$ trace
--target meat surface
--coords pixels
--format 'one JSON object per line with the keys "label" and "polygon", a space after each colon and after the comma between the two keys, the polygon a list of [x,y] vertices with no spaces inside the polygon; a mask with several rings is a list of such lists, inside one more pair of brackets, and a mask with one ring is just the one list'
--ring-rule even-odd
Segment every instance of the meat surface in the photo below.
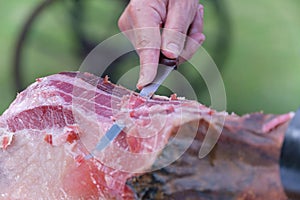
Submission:
{"label": "meat surface", "polygon": [[[281,183],[279,160],[281,147],[285,131],[288,125],[285,120],[289,118],[288,115],[274,116],[276,115],[264,115],[261,113],[257,113],[236,118],[228,117],[225,122],[223,130],[218,142],[208,156],[202,159],[198,159],[198,153],[203,141],[203,137],[208,125],[208,122],[200,122],[201,126],[198,130],[196,137],[189,149],[175,162],[167,166],[162,169],[133,178],[128,182],[139,196],[139,199],[170,199],[179,200],[183,199],[196,200],[226,200],[230,199],[239,200],[272,200],[276,199],[281,200],[288,199]],[[168,157],[170,152],[163,151],[162,155]],[[182,141],[177,141],[178,145],[182,145]],[[272,125],[276,122],[276,127]],[[188,134],[189,130],[185,132]]]}
{"label": "meat surface", "polygon": [[[66,72],[39,79],[20,94],[0,118],[0,195],[0,199],[196,199],[287,199],[280,183],[278,160],[285,129],[293,114],[275,115],[252,114],[240,117],[234,114],[229,115],[225,112],[217,112],[194,101],[182,100],[176,98],[156,97],[148,101],[135,93],[119,86],[115,86],[108,81],[87,73]],[[95,151],[96,144],[114,122],[127,126],[119,136],[102,152]],[[207,157],[198,159],[199,148],[208,144],[212,146],[214,142],[203,143],[210,127],[212,127],[214,138],[218,140],[218,135],[222,132],[217,144]],[[87,159],[91,152],[94,157]]]}

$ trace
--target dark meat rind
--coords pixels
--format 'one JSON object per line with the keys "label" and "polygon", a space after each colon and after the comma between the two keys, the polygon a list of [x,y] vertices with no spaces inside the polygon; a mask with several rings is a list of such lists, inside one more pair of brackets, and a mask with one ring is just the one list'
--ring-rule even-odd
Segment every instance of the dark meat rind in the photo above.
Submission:
{"label": "dark meat rind", "polygon": [[[281,184],[279,169],[279,162],[280,150],[288,121],[279,121],[272,129],[267,132],[263,129],[264,125],[283,116],[269,115],[265,115],[261,113],[253,114],[240,117],[227,117],[225,123],[221,136],[218,142],[209,155],[202,159],[198,159],[198,153],[202,143],[208,124],[207,122],[201,120],[196,138],[190,147],[177,161],[162,169],[138,177],[130,180],[128,184],[134,188],[140,199],[201,199],[206,200],[235,199],[260,200],[287,199]],[[185,125],[189,129],[193,124],[190,123]],[[185,132],[188,136],[189,131]]]}

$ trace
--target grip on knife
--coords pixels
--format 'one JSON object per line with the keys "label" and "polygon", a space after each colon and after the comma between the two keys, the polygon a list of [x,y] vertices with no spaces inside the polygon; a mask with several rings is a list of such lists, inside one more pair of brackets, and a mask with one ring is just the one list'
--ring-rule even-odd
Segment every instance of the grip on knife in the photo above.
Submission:
{"label": "grip on knife", "polygon": [[173,59],[167,58],[164,54],[160,53],[159,63],[163,65],[170,66],[176,66],[175,69],[177,68],[178,62],[178,58]]}

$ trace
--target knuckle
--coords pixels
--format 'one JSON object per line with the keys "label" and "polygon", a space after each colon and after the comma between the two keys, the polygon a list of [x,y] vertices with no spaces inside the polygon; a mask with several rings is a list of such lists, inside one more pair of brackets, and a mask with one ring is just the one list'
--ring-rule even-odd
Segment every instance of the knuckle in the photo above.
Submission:
{"label": "knuckle", "polygon": [[135,14],[137,12],[141,11],[144,6],[144,4],[143,0],[131,0],[130,4],[128,6],[128,10],[130,14]]}
{"label": "knuckle", "polygon": [[125,24],[124,15],[121,15],[121,16],[118,21],[118,26],[121,31],[127,30],[126,29]]}
{"label": "knuckle", "polygon": [[138,41],[137,42],[136,46],[138,49],[142,49],[148,47],[150,45],[151,41],[146,39],[143,39]]}
{"label": "knuckle", "polygon": [[149,49],[158,49],[160,45],[158,41],[154,39],[150,39],[146,37],[141,37],[143,38],[137,38],[135,42],[135,45],[136,49],[140,50]]}
{"label": "knuckle", "polygon": [[173,34],[179,35],[186,34],[187,30],[187,28],[185,24],[186,23],[178,22],[177,24],[172,27],[167,28],[169,29],[172,31],[172,35]]}
{"label": "knuckle", "polygon": [[185,40],[186,36],[187,36],[186,34],[181,31],[183,30],[175,29],[167,29],[169,30],[164,30],[164,34],[163,35],[164,39],[166,39],[174,41],[178,43],[179,43]]}
{"label": "knuckle", "polygon": [[198,0],[195,0],[191,1],[191,4],[192,8],[197,9],[199,4],[199,1]]}
{"label": "knuckle", "polygon": [[143,28],[139,29],[136,29],[134,35],[135,33],[136,43],[136,48],[159,48],[160,44],[160,33],[158,28]]}
{"label": "knuckle", "polygon": [[204,6],[202,4],[198,4],[198,8],[200,9],[204,9]]}
{"label": "knuckle", "polygon": [[127,11],[127,16],[129,20],[130,20],[132,24],[138,24],[139,22],[139,21],[143,20],[144,16],[143,7],[139,6],[141,5],[136,4],[132,4],[128,6]]}
{"label": "knuckle", "polygon": [[127,11],[128,9],[128,14],[127,15],[132,18],[135,18],[136,16],[136,10],[138,10],[135,5],[132,5],[132,4],[128,6]]}

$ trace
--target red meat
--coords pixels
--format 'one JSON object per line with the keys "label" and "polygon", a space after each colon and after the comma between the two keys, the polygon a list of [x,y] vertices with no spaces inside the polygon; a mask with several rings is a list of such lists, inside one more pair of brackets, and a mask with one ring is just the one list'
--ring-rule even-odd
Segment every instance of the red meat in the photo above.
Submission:
{"label": "red meat", "polygon": [[[250,130],[261,121],[239,124],[242,118],[235,115],[229,115],[225,112],[216,112],[196,102],[176,98],[156,97],[150,100],[146,100],[137,94],[122,87],[113,85],[106,79],[102,79],[87,73],[67,72],[46,77],[40,79],[18,95],[16,99],[0,118],[0,146],[3,150],[0,154],[0,198],[7,199],[133,199],[138,197],[137,190],[133,190],[126,185],[126,181],[133,176],[148,172],[155,161],[159,166],[158,157],[169,141],[170,137],[175,138],[180,131],[184,131],[182,142],[187,138],[193,139],[197,134],[196,140],[203,140],[207,124],[211,124],[216,132],[222,130],[223,121],[226,117],[227,132],[232,127],[242,126]],[[117,122],[127,126],[116,139],[102,152],[93,151],[98,141],[112,125]],[[264,126],[263,131],[266,133],[285,123],[290,119],[291,115],[288,114],[271,118]],[[92,151],[94,156],[90,159],[85,159]]]}

